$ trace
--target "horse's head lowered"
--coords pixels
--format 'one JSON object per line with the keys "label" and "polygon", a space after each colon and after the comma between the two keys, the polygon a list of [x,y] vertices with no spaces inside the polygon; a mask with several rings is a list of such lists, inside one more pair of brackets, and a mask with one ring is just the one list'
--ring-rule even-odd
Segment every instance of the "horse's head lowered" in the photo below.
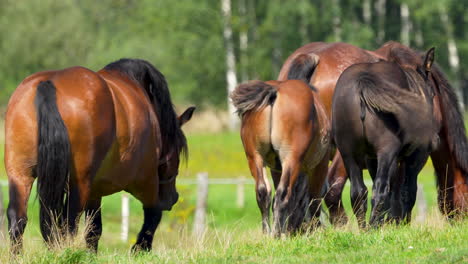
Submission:
{"label": "horse's head lowered", "polygon": [[[159,162],[158,172],[159,178],[159,184],[160,188],[159,193],[160,202],[159,205],[160,209],[165,210],[170,210],[173,205],[177,202],[178,198],[178,193],[176,189],[176,178],[178,174],[179,170],[180,159],[181,155],[185,158],[187,157],[187,152],[186,143],[179,145],[183,147],[177,147],[177,144],[173,144],[172,147],[168,146],[165,154],[161,155],[161,158]],[[178,118],[178,123],[180,129],[183,125],[190,120],[196,107],[189,107]],[[170,144],[170,142],[165,142],[162,144]]]}

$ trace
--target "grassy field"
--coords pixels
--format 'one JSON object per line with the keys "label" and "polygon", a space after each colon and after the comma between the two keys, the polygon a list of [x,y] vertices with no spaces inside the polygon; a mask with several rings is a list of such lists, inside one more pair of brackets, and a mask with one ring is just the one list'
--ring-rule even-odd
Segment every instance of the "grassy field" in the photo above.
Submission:
{"label": "grassy field", "polygon": [[[155,236],[154,249],[152,253],[133,256],[128,252],[142,224],[142,212],[140,203],[132,198],[129,203],[131,211],[129,241],[124,242],[120,240],[120,205],[121,193],[105,197],[102,204],[104,232],[100,242],[99,255],[88,253],[84,248],[82,234],[76,240],[65,243],[58,249],[51,251],[46,249],[40,236],[38,221],[38,202],[32,194],[28,214],[29,220],[25,235],[25,254],[15,261],[19,263],[215,263],[384,263],[468,263],[468,221],[451,224],[442,219],[436,208],[436,194],[432,167],[430,162],[420,175],[419,182],[424,188],[424,195],[427,205],[426,220],[402,227],[388,226],[378,230],[362,231],[357,229],[354,217],[348,225],[339,229],[334,229],[327,225],[310,234],[277,240],[261,234],[260,221],[260,214],[256,204],[253,184],[246,185],[245,207],[241,208],[236,207],[236,185],[210,185],[208,199],[208,229],[203,239],[194,238],[191,231],[196,194],[196,185],[179,184],[180,200],[171,212],[165,213],[161,224]],[[208,172],[210,178],[250,176],[238,132],[234,133],[188,134],[190,157],[186,165],[181,166],[179,179],[194,178],[197,172]],[[6,227],[2,226],[0,237],[0,263],[7,263],[9,259]],[[349,216],[351,214],[349,198],[349,183],[344,190],[344,201]],[[7,189],[4,185],[3,190],[5,208],[7,204]],[[7,179],[2,167],[0,167],[0,179]],[[0,157],[3,159],[3,146],[1,146]],[[414,214],[418,215],[418,208],[414,208]]]}

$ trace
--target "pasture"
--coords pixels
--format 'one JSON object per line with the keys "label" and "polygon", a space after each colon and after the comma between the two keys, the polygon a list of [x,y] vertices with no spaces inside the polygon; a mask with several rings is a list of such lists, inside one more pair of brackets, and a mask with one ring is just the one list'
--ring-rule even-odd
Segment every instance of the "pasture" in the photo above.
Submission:
{"label": "pasture", "polygon": [[[436,193],[432,167],[429,162],[420,174],[419,181],[424,187],[424,193],[427,204],[427,213],[424,221],[401,227],[387,226],[378,230],[362,231],[357,228],[355,218],[346,226],[336,229],[327,225],[312,233],[277,240],[262,234],[260,213],[257,207],[253,185],[246,185],[245,202],[244,208],[236,208],[236,185],[210,185],[208,197],[208,229],[202,240],[195,238],[191,233],[196,197],[196,185],[178,185],[180,199],[171,212],[166,212],[156,234],[152,253],[135,256],[130,255],[130,249],[142,224],[142,211],[140,203],[133,198],[130,199],[130,219],[129,242],[120,241],[120,207],[121,193],[104,198],[102,206],[103,218],[103,234],[100,241],[98,256],[86,251],[82,237],[84,227],[80,227],[78,240],[65,243],[55,250],[47,250],[40,235],[38,221],[38,202],[33,191],[28,212],[29,221],[25,234],[24,255],[17,259],[17,263],[219,263],[388,263],[462,263],[468,261],[468,225],[467,221],[451,224],[443,220],[436,207]],[[196,173],[203,171],[208,173],[211,178],[250,176],[238,132],[202,134],[189,131],[188,136],[190,157],[188,163],[181,165],[179,179],[194,178]],[[0,240],[0,263],[8,263],[9,257],[5,221]],[[349,196],[349,183],[344,190],[344,200],[347,213],[351,215]],[[7,188],[3,186],[3,205],[7,207]],[[0,177],[3,183],[7,178],[2,166]],[[412,213],[418,214],[417,206]],[[366,182],[370,182],[370,178],[366,175]],[[3,160],[3,142],[1,154]]]}

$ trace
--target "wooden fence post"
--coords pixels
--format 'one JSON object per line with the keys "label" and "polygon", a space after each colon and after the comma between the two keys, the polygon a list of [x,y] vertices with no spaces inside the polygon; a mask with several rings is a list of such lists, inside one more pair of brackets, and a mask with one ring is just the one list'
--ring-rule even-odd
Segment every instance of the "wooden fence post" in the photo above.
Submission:
{"label": "wooden fence post", "polygon": [[415,221],[419,223],[423,223],[426,218],[427,210],[427,203],[425,199],[424,193],[423,184],[418,184],[417,197],[416,196],[417,211],[417,215]]}
{"label": "wooden fence post", "polygon": [[127,193],[123,193],[122,196],[122,212],[121,210],[122,216],[121,236],[121,240],[125,243],[128,239],[129,221],[129,197]]}
{"label": "wooden fence post", "polygon": [[0,233],[1,235],[4,230],[3,227],[4,229],[5,212],[3,202],[3,189],[2,191],[3,186],[0,182]]}
{"label": "wooden fence post", "polygon": [[208,191],[208,173],[204,172],[197,175],[197,202],[195,214],[193,231],[196,237],[202,237],[205,231],[206,227],[206,211]]}
{"label": "wooden fence post", "polygon": [[237,207],[240,208],[244,208],[245,200],[245,179],[242,175],[242,178],[241,176],[237,185]]}

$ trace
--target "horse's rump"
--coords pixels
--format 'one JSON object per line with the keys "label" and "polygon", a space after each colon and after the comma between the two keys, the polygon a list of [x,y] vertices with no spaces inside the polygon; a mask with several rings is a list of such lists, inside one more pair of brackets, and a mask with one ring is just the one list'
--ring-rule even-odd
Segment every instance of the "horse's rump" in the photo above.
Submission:
{"label": "horse's rump", "polygon": [[[421,142],[422,145],[428,142],[432,142],[433,134],[435,134],[435,123],[432,113],[432,106],[427,102],[426,97],[423,93],[411,92],[420,90],[417,88],[412,88],[408,90],[401,88],[400,83],[408,82],[408,86],[415,86],[417,81],[409,81],[407,75],[402,72],[396,64],[384,62],[373,64],[358,64],[350,67],[342,74],[344,81],[339,80],[337,86],[342,85],[342,82],[347,82],[351,81],[355,86],[356,92],[359,96],[362,104],[372,113],[377,114],[380,112],[392,114],[396,119],[402,134],[406,142]],[[387,76],[389,70],[398,72],[391,78]],[[392,78],[399,75],[402,80],[396,80]],[[362,112],[361,118],[365,117],[365,112]],[[416,85],[424,85],[422,82]],[[428,137],[422,137],[423,134]]]}

